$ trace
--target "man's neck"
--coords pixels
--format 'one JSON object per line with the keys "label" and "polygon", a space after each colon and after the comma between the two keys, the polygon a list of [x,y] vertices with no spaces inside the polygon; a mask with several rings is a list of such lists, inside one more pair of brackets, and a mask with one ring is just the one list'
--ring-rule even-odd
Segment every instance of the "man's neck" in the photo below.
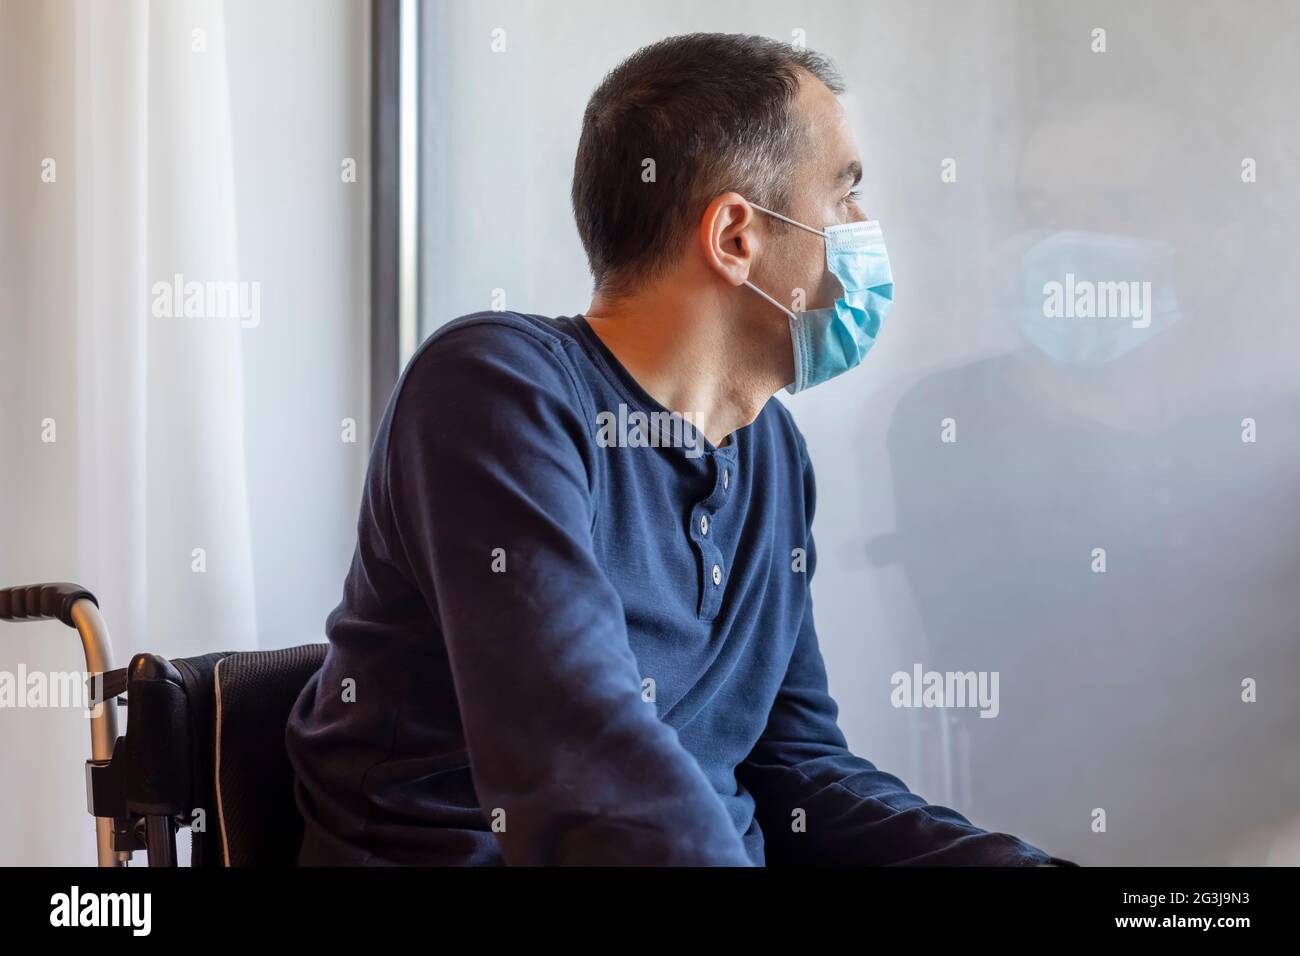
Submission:
{"label": "man's neck", "polygon": [[789,332],[776,321],[758,328],[736,328],[721,303],[708,296],[685,297],[661,290],[626,299],[608,300],[597,294],[585,316],[592,329],[639,384],[664,407],[690,418],[716,448],[723,446],[734,431],[751,423],[776,391],[782,387],[783,365],[789,349]]}

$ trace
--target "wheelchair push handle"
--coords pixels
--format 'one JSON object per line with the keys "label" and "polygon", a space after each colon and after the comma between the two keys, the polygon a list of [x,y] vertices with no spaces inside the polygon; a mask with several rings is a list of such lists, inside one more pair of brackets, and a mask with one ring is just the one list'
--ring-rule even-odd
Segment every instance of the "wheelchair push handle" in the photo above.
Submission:
{"label": "wheelchair push handle", "polygon": [[[98,601],[90,590],[71,582],[49,583],[0,588],[0,620],[21,622],[26,621],[57,620],[78,631],[81,639],[87,672],[103,681],[103,675],[112,670],[112,652],[109,631],[99,611]],[[111,763],[117,739],[116,700],[111,696],[94,709],[91,718],[92,758],[87,765],[89,802],[92,797],[90,782],[92,769],[106,767]],[[100,866],[121,866],[129,859],[129,854],[115,849],[112,817],[96,816],[97,854]]]}
{"label": "wheelchair push handle", "polygon": [[68,582],[50,583],[0,588],[0,620],[28,621],[58,619],[68,627],[77,627],[72,615],[73,605],[79,600],[85,598],[99,605],[93,593],[77,584]]}

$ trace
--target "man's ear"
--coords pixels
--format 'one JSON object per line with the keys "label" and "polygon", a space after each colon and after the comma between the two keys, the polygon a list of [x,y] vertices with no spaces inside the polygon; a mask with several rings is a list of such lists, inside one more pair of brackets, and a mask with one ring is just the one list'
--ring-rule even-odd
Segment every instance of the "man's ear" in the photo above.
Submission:
{"label": "man's ear", "polygon": [[727,192],[716,197],[707,207],[698,226],[697,237],[705,263],[730,285],[739,286],[748,278],[756,255],[760,251],[763,238],[755,212],[739,193]]}

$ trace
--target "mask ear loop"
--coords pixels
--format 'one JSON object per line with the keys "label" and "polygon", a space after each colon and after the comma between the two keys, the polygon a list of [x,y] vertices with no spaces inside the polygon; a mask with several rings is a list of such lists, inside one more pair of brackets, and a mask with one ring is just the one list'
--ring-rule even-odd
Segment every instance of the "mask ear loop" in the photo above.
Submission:
{"label": "mask ear loop", "polygon": [[[751,201],[746,200],[752,206],[761,211],[814,234],[824,239],[829,239],[828,235],[823,231],[815,229]],[[748,280],[744,280],[744,284],[748,286],[777,308],[786,313],[793,322],[798,322],[798,315]]]}
{"label": "mask ear loop", "polygon": [[743,284],[747,286],[787,315],[792,344],[796,358],[796,391],[801,390],[802,384],[806,379],[806,372],[799,364],[800,351],[798,341],[802,328],[799,316],[746,278]]}
{"label": "mask ear loop", "polygon": [[[799,339],[803,328],[798,315],[761,289],[746,278],[743,283],[757,293],[788,316],[790,324],[790,330],[796,358],[796,381],[792,383],[795,393],[802,390],[807,376],[807,370],[799,365]],[[746,200],[753,207],[765,213],[818,236],[827,242],[829,250],[830,237],[825,231],[818,230],[755,203]]]}
{"label": "mask ear loop", "polygon": [[743,283],[756,292],[770,303],[785,313],[789,317],[792,322],[798,322],[798,315],[795,313],[747,279]]}
{"label": "mask ear loop", "polygon": [[774,211],[768,209],[750,201],[746,200],[752,206],[774,217],[826,239],[830,238],[824,231],[813,228],[790,218]]}

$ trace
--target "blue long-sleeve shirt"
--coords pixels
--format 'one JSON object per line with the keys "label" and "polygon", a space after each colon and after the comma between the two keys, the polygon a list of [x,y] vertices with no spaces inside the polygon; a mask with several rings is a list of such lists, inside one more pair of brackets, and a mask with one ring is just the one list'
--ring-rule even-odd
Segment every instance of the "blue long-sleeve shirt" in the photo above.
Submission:
{"label": "blue long-sleeve shirt", "polygon": [[592,864],[953,863],[1031,865],[1061,861],[1010,835],[983,831],[954,810],[929,804],[845,746],[815,634],[809,584],[815,568],[813,471],[802,436],[785,408],[775,400],[719,449],[654,400],[619,363],[580,316],[555,318],[492,311],[463,317],[430,336],[409,362],[386,408],[371,454],[358,525],[358,540],[341,602],[328,618],[329,655],[298,699],[285,733],[306,828],[301,863]]}

